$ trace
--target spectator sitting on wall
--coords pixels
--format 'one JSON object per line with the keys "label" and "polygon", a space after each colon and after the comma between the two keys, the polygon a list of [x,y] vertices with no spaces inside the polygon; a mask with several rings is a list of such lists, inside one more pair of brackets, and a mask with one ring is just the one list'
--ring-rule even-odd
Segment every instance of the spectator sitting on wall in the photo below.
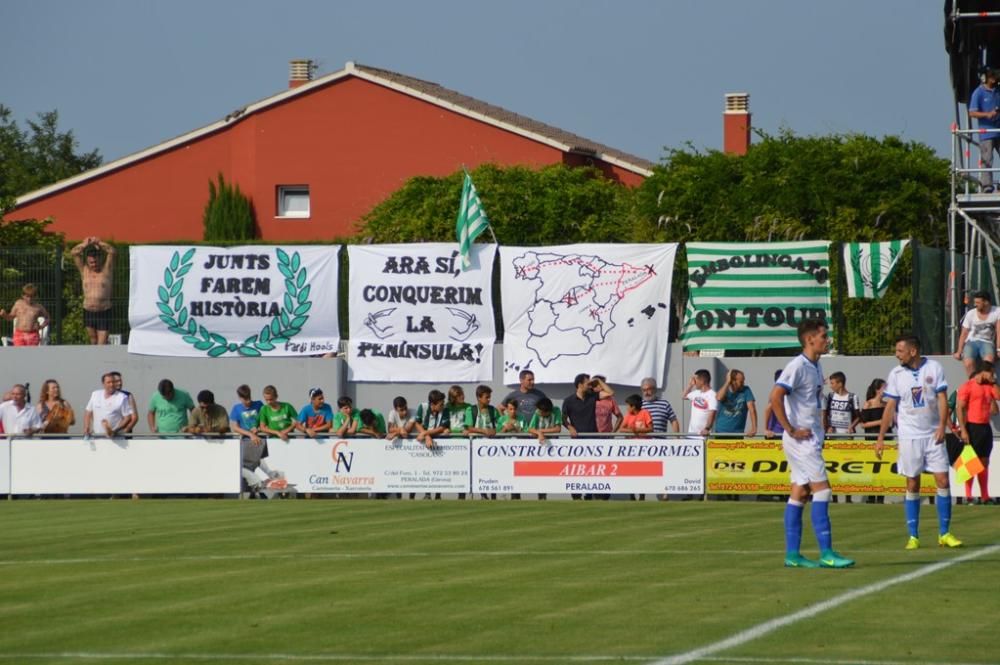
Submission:
{"label": "spectator sitting on wall", "polygon": [[[715,430],[717,433],[738,434],[754,437],[757,431],[757,417],[754,393],[745,382],[745,374],[737,369],[732,369],[727,372],[725,385],[717,392],[717,399],[719,407]],[[750,421],[750,428],[748,432],[746,427],[748,416]]]}
{"label": "spectator sitting on wall", "polygon": [[14,346],[39,346],[41,339],[40,330],[50,324],[50,317],[46,309],[40,303],[34,302],[38,291],[34,285],[29,283],[22,288],[22,297],[15,302],[9,312],[0,308],[0,317],[10,320],[16,320],[13,336]]}
{"label": "spectator sitting on wall", "polygon": [[650,413],[652,420],[654,432],[667,432],[668,425],[674,433],[678,433],[680,429],[678,420],[675,412],[668,401],[657,396],[657,381],[652,377],[647,377],[641,380],[640,388],[643,400],[641,407]]}
{"label": "spectator sitting on wall", "polygon": [[505,400],[513,399],[517,401],[518,407],[518,414],[523,422],[529,422],[536,408],[536,405],[539,400],[546,397],[545,393],[539,389],[535,388],[535,378],[534,373],[530,370],[524,369],[519,374],[519,387],[507,395]]}
{"label": "spectator sitting on wall", "polygon": [[407,400],[401,396],[396,396],[393,401],[393,408],[389,416],[386,438],[394,442],[400,438],[408,438],[415,426],[415,415],[413,410],[408,407]]}
{"label": "spectator sitting on wall", "polygon": [[36,408],[43,423],[44,433],[67,433],[71,425],[75,424],[75,414],[71,405],[61,397],[61,389],[59,383],[51,378],[43,383],[39,396],[39,401]]}
{"label": "spectator sitting on wall", "polygon": [[336,437],[342,437],[355,434],[360,426],[359,411],[353,407],[353,399],[347,396],[340,396],[337,401],[338,410],[333,416],[331,431]]}
{"label": "spectator sitting on wall", "polygon": [[326,403],[323,391],[319,388],[311,388],[309,392],[310,403],[302,407],[298,415],[300,427],[309,437],[314,438],[321,433],[328,433],[333,426],[334,416],[332,408]]}
{"label": "spectator sitting on wall", "polygon": [[278,390],[272,385],[267,385],[263,390],[264,404],[260,411],[259,431],[277,436],[287,442],[291,432],[300,428],[297,419],[298,414],[292,405],[278,400]]}
{"label": "spectator sitting on wall", "polygon": [[115,389],[124,394],[130,403],[131,413],[124,425],[123,433],[131,434],[138,421],[138,412],[136,400],[133,394],[123,388],[123,378],[121,373],[117,371],[112,371],[111,374],[113,378]]}
{"label": "spectator sitting on wall", "polygon": [[3,426],[3,431],[7,434],[21,434],[27,436],[42,431],[43,424],[36,410],[27,399],[27,389],[25,385],[15,384],[9,392],[10,400],[0,403],[0,422]]}
{"label": "spectator sitting on wall", "polygon": [[[83,295],[84,325],[87,329],[91,344],[107,344],[111,321],[112,306],[113,264],[115,253],[114,247],[96,237],[89,237],[70,251],[74,262],[81,275]],[[101,261],[101,249],[107,258]]]}
{"label": "spectator sitting on wall", "polygon": [[102,376],[103,388],[92,393],[85,410],[84,421],[84,436],[91,436],[94,431],[95,421],[102,432],[109,438],[113,438],[125,430],[127,423],[132,422],[135,416],[130,396],[116,387],[116,377],[110,371]]}
{"label": "spectator sitting on wall", "polygon": [[198,407],[191,411],[187,425],[183,431],[194,434],[224,434],[230,432],[229,418],[225,408],[215,403],[214,394],[208,390],[201,390],[197,396]]}
{"label": "spectator sitting on wall", "polygon": [[151,433],[179,433],[187,427],[189,418],[189,412],[194,409],[195,405],[189,393],[180,389],[176,389],[172,381],[165,378],[159,382],[157,392],[150,401],[147,413],[147,421]]}
{"label": "spectator sitting on wall", "polygon": [[385,420],[382,414],[376,411],[369,409],[362,409],[358,416],[360,425],[358,433],[367,435],[376,438],[380,438],[386,436],[387,430]]}
{"label": "spectator sitting on wall", "polygon": [[984,291],[980,291],[973,294],[973,309],[969,310],[962,319],[961,330],[954,357],[963,361],[967,376],[972,376],[978,361],[995,362],[997,342],[1000,338],[1000,308],[993,306],[991,293]]}

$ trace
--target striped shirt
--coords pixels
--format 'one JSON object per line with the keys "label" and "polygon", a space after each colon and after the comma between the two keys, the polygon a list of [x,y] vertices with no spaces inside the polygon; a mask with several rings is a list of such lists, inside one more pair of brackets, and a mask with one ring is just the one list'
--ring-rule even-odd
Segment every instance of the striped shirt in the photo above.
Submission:
{"label": "striped shirt", "polygon": [[677,420],[676,414],[668,401],[660,399],[654,400],[643,400],[641,407],[650,413],[652,420],[653,432],[667,432],[669,423]]}

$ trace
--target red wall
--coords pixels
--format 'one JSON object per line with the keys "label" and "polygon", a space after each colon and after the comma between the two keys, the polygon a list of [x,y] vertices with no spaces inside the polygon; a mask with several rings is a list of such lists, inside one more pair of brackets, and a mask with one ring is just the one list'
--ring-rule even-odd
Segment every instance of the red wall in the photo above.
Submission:
{"label": "red wall", "polygon": [[[470,169],[487,162],[536,166],[562,162],[573,165],[589,161],[581,158],[355,77],[348,77],[249,116],[213,134],[18,208],[8,219],[55,217],[54,230],[64,232],[70,240],[95,235],[114,240],[137,242],[199,240],[202,235],[201,213],[208,195],[208,182],[220,171],[253,200],[262,237],[271,240],[328,240],[353,234],[359,218],[401,186],[409,178],[416,175],[445,176],[464,166]],[[309,219],[276,219],[276,186],[309,184],[312,211]],[[611,178],[632,187],[642,183],[642,176],[602,162],[593,163]]]}

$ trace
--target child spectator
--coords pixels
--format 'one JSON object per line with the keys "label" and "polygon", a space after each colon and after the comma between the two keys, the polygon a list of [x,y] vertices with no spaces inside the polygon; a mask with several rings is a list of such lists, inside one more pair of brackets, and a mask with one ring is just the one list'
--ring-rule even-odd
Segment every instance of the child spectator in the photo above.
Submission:
{"label": "child spectator", "polygon": [[469,408],[471,427],[467,428],[466,433],[491,437],[496,434],[500,417],[500,411],[490,404],[492,389],[485,385],[479,385],[476,389],[477,404]]}
{"label": "child spectator", "polygon": [[50,317],[46,309],[41,304],[34,302],[38,291],[34,285],[29,283],[22,288],[22,297],[16,301],[9,312],[0,308],[0,317],[10,320],[16,320],[13,336],[14,346],[38,346],[41,342],[41,330],[49,325]]}
{"label": "child spectator", "polygon": [[469,404],[465,403],[464,396],[464,390],[459,385],[453,385],[449,388],[448,395],[449,429],[451,434],[460,434],[465,433],[472,424],[472,418]]}
{"label": "child spectator", "polygon": [[852,434],[860,420],[860,402],[857,395],[846,390],[846,377],[844,373],[839,371],[831,374],[829,380],[832,392],[827,395],[826,404],[824,411],[824,424],[826,433],[841,434]]}
{"label": "child spectator", "polygon": [[507,397],[502,404],[504,410],[497,421],[497,431],[501,433],[522,433],[527,429],[526,424],[519,414],[519,407],[518,400]]}
{"label": "child spectator", "polygon": [[230,421],[230,427],[232,431],[243,436],[245,446],[248,441],[257,446],[261,445],[261,440],[258,436],[260,411],[264,405],[261,401],[252,399],[251,388],[244,383],[237,388],[238,401],[232,408],[229,415]]}
{"label": "child spectator", "polygon": [[43,432],[48,433],[67,433],[70,426],[75,424],[75,416],[72,405],[61,397],[61,388],[57,381],[50,379],[43,383],[39,397],[39,401],[36,408],[43,423]]}
{"label": "child spectator", "polygon": [[376,438],[380,438],[386,436],[387,430],[385,420],[381,413],[368,409],[362,409],[359,414],[359,418],[360,426],[357,432],[363,434]]}
{"label": "child spectator", "polygon": [[342,396],[337,400],[338,411],[333,415],[332,428],[332,432],[338,437],[355,434],[360,426],[359,413],[353,406],[353,400],[347,396]]}
{"label": "child spectator", "polygon": [[388,425],[386,438],[393,441],[400,438],[408,438],[410,434],[415,426],[415,415],[412,409],[408,408],[407,400],[401,396],[396,396],[393,401],[393,408],[389,415]]}
{"label": "child spectator", "polygon": [[294,407],[290,403],[279,402],[277,389],[272,385],[268,385],[263,389],[264,405],[260,410],[259,421],[259,431],[277,436],[287,442],[291,432],[298,428],[297,413]]}
{"label": "child spectator", "polygon": [[228,415],[223,407],[215,403],[214,394],[208,390],[201,390],[197,396],[198,407],[191,411],[188,424],[184,429],[185,432],[196,434],[224,434],[230,431]]}
{"label": "child spectator", "polygon": [[448,433],[450,424],[450,414],[445,405],[445,395],[437,390],[431,390],[428,394],[428,401],[420,405],[417,410],[415,425],[418,433],[417,440],[423,442],[428,449],[433,448],[434,444],[433,438]]}
{"label": "child spectator", "polygon": [[627,412],[623,419],[621,431],[625,431],[637,435],[648,433],[652,431],[652,418],[650,413],[642,408],[642,397],[636,393],[626,398]]}
{"label": "child spectator", "polygon": [[537,402],[536,409],[528,426],[528,432],[538,438],[539,443],[543,443],[547,442],[546,435],[560,434],[562,427],[562,414],[559,408],[554,406],[550,398],[544,397]]}
{"label": "child spectator", "polygon": [[300,426],[309,437],[316,438],[317,434],[329,432],[332,426],[334,415],[330,406],[325,403],[325,398],[321,388],[312,388],[309,392],[310,403],[306,405],[299,411],[298,418]]}
{"label": "child spectator", "polygon": [[[598,432],[607,433],[618,431],[622,424],[623,415],[613,395],[608,395],[604,393],[598,393],[598,399],[595,404],[595,414],[597,429]],[[606,377],[599,375],[594,375],[592,378],[595,382],[600,380],[600,384],[606,385]]]}
{"label": "child spectator", "polygon": [[195,406],[190,394],[183,390],[177,389],[170,379],[162,379],[158,385],[157,392],[150,401],[147,414],[147,421],[151,433],[179,433],[188,425],[189,413]]}

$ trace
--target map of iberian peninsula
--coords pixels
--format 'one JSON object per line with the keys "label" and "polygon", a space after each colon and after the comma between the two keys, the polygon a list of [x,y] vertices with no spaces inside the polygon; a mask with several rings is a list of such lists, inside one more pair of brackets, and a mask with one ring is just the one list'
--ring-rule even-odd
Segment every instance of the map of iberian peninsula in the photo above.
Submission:
{"label": "map of iberian peninsula", "polygon": [[614,317],[616,307],[633,291],[656,275],[652,266],[637,266],[624,262],[619,264],[608,262],[595,255],[526,252],[513,260],[515,278],[534,282],[533,303],[527,311],[530,322],[527,344],[544,367],[560,356],[581,356],[589,354],[594,347],[604,343],[608,334],[616,325]]}

